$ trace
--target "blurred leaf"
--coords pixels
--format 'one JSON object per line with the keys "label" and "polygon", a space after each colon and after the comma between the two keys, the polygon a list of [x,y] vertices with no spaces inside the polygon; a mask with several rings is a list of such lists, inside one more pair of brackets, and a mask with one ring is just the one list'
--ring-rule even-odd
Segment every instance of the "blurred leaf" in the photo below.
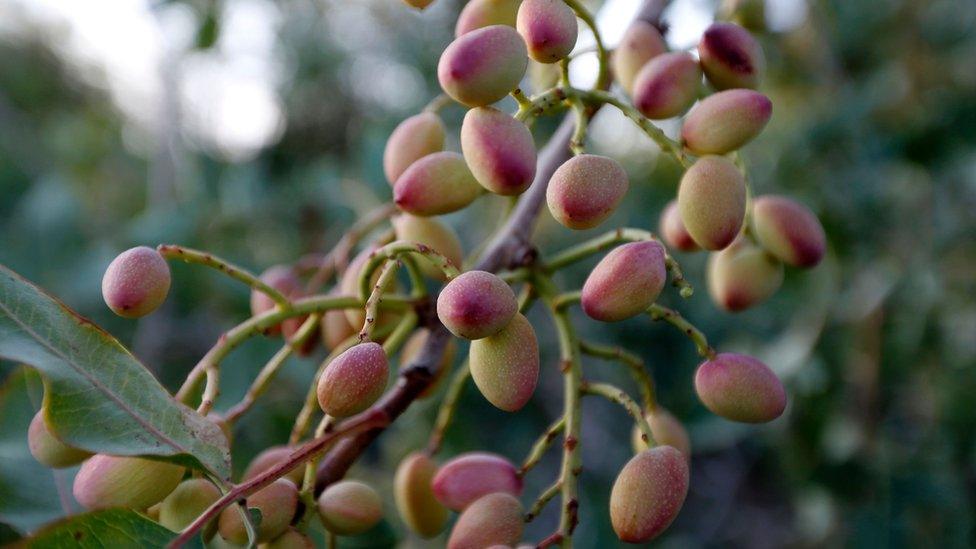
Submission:
{"label": "blurred leaf", "polygon": [[161,525],[134,511],[126,509],[107,509],[84,514],[69,518],[46,527],[30,538],[22,541],[18,546],[28,548],[57,547],[96,548],[125,547],[163,547],[177,535]]}
{"label": "blurred leaf", "polygon": [[198,31],[196,43],[197,48],[202,50],[212,48],[219,37],[219,21],[215,10],[210,10],[207,14]]}
{"label": "blurred leaf", "polygon": [[58,436],[70,445],[91,451],[120,455],[159,456],[194,467],[206,469],[223,478],[229,477],[229,457],[226,440],[219,427],[173,399],[145,367],[141,364],[114,338],[5,267],[0,266],[0,356],[37,367],[46,377],[46,417]]}
{"label": "blurred leaf", "polygon": [[[30,453],[27,442],[28,426],[40,403],[41,378],[37,373],[25,367],[21,367],[9,376],[0,391],[0,484],[0,521],[23,533],[31,532],[40,526],[66,514],[59,496],[59,490],[70,492],[72,469],[52,470],[36,461]],[[36,395],[32,395],[32,388],[36,390]],[[65,496],[70,500],[70,493]]]}

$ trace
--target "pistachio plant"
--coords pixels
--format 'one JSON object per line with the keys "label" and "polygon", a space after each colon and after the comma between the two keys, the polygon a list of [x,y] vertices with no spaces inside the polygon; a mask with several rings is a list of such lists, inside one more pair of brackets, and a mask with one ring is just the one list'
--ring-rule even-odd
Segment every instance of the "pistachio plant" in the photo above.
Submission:
{"label": "pistachio plant", "polygon": [[[658,21],[664,3],[647,1],[611,56],[589,11],[577,0],[471,0],[458,18],[455,40],[441,54],[437,74],[444,94],[394,129],[384,151],[383,166],[393,201],[360,219],[329,253],[253,274],[211,254],[174,245],[134,248],[119,255],[106,270],[102,288],[106,304],[120,316],[138,318],[162,304],[172,283],[167,259],[211,268],[250,287],[252,317],[225,332],[189,374],[174,398],[207,419],[223,449],[232,440],[235,423],[251,410],[292,355],[328,349],[286,443],[260,453],[236,482],[177,451],[123,453],[60,435],[55,411],[39,411],[28,431],[31,452],[51,468],[83,463],[72,488],[77,501],[90,510],[120,507],[136,510],[174,533],[168,544],[176,548],[199,536],[240,545],[311,547],[308,528],[316,520],[334,537],[363,533],[383,518],[383,498],[367,483],[342,478],[361,452],[416,399],[431,397],[442,379],[447,385],[428,445],[407,455],[395,471],[393,501],[403,523],[419,537],[436,537],[447,527],[452,512],[459,513],[446,543],[451,548],[515,547],[522,543],[523,527],[557,500],[560,519],[557,531],[528,545],[571,547],[578,520],[578,478],[583,469],[582,399],[603,398],[621,406],[634,422],[634,457],[622,466],[607,506],[613,529],[622,541],[643,544],[668,528],[682,507],[689,486],[690,439],[679,421],[656,401],[652,378],[637,354],[587,339],[569,314],[578,305],[589,322],[615,322],[639,316],[664,322],[686,334],[703,359],[694,377],[694,389],[707,410],[733,421],[762,424],[782,415],[788,399],[783,385],[765,364],[749,356],[715,351],[694,324],[656,301],[669,282],[684,299],[694,294],[669,249],[710,252],[707,275],[710,295],[719,307],[735,312],[756,305],[778,290],[785,265],[812,268],[825,253],[825,235],[815,216],[801,204],[782,196],[751,196],[745,166],[737,151],[761,132],[772,114],[771,101],[760,92],[765,61],[759,43],[742,27],[722,21],[707,28],[695,52],[667,50]],[[618,227],[557,252],[541,254],[531,235],[534,222],[544,208],[569,231],[602,227],[628,194],[628,174],[616,159],[585,152],[588,122],[605,105],[618,109],[685,169],[674,201],[661,211],[659,237],[644,228]],[[540,374],[563,376],[563,407],[520,464],[486,451],[441,457],[442,440],[469,379],[491,405],[514,414],[532,399]],[[214,413],[224,359],[245,340],[261,335],[284,339],[240,402]],[[467,261],[456,233],[436,218],[497,195],[514,198],[505,221]],[[579,20],[593,33],[599,70],[594,86],[584,89],[569,83]],[[523,480],[557,441],[561,441],[561,472],[541,494],[523,495]],[[633,374],[635,391],[586,378],[583,358],[614,360]],[[460,129],[461,152],[443,151],[447,129],[437,113],[456,104],[468,109]],[[530,62],[553,67],[556,83],[530,97],[519,88]],[[569,115],[542,150],[535,150],[532,121],[564,111]],[[586,279],[561,288],[552,276],[571,264],[602,255]],[[542,365],[536,331],[554,329],[560,346],[557,364]],[[652,121],[681,117],[680,138],[672,139]],[[552,326],[534,326],[523,314],[534,306],[547,310]],[[470,340],[469,354],[453,372],[456,338]],[[388,387],[391,357],[399,354],[402,367],[394,386]],[[518,103],[514,114],[491,106],[509,95]],[[422,9],[429,1],[411,0],[409,4]]]}

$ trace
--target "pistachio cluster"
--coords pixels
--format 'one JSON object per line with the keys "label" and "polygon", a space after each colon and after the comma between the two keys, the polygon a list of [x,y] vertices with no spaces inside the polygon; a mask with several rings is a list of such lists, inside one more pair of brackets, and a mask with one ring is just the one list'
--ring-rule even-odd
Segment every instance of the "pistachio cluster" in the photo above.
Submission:
{"label": "pistachio cluster", "polygon": [[[779,289],[786,265],[811,269],[823,259],[827,241],[816,215],[795,200],[777,195],[752,196],[738,150],[758,136],[772,117],[772,102],[758,90],[766,68],[762,47],[747,30],[733,23],[717,22],[706,30],[695,52],[670,51],[657,26],[637,20],[610,56],[590,15],[576,0],[471,0],[458,17],[455,39],[440,56],[436,75],[447,98],[399,123],[385,145],[382,170],[391,188],[392,204],[361,220],[333,250],[312,264],[276,265],[257,277],[210,254],[173,246],[137,247],[120,254],[108,267],[101,285],[106,304],[121,317],[140,318],[162,305],[171,284],[167,258],[210,266],[250,286],[252,318],[225,336],[192,372],[177,397],[188,403],[206,376],[199,413],[208,415],[217,392],[219,362],[235,346],[257,333],[285,341],[239,404],[214,418],[231,437],[234,423],[262,394],[290,354],[327,350],[288,443],[266,449],[251,462],[237,485],[241,505],[222,504],[227,487],[188,471],[183,464],[140,456],[95,455],[64,443],[40,411],[31,424],[28,442],[38,460],[54,468],[82,464],[74,483],[74,497],[88,509],[121,506],[143,511],[174,531],[192,534],[201,530],[234,544],[260,543],[270,547],[309,547],[308,518],[314,515],[333,536],[363,534],[383,520],[384,502],[376,488],[357,480],[315,484],[320,455],[302,446],[316,413],[323,416],[308,444],[344,435],[343,425],[360,425],[376,411],[386,418],[390,401],[445,393],[428,449],[407,454],[395,472],[392,498],[403,524],[425,539],[445,531],[452,511],[459,513],[446,542],[449,548],[515,547],[525,528],[556,495],[562,498],[559,530],[538,545],[571,544],[578,504],[576,478],[581,470],[581,396],[594,395],[619,403],[634,421],[633,456],[620,470],[607,506],[613,528],[623,542],[644,543],[661,534],[679,514],[689,488],[690,437],[678,419],[654,400],[653,382],[637,355],[584,340],[575,330],[568,310],[578,303],[587,319],[614,323],[642,315],[674,325],[691,338],[703,358],[692,384],[704,408],[726,419],[746,423],[766,423],[782,415],[788,402],[785,387],[769,367],[751,356],[712,350],[703,334],[679,314],[656,303],[670,280],[684,298],[692,293],[668,247],[681,252],[708,251],[708,290],[719,307],[734,312],[759,304]],[[675,198],[660,215],[660,239],[646,230],[621,227],[555,254],[534,254],[502,265],[465,263],[461,239],[440,217],[497,195],[543,205],[560,225],[574,231],[604,226],[625,199],[631,185],[626,169],[614,158],[586,153],[586,121],[603,104],[620,109],[685,168]],[[565,389],[564,413],[545,431],[520,467],[498,454],[470,451],[437,464],[436,453],[468,376],[487,401],[505,412],[516,412],[530,403],[539,381],[541,360],[536,329],[524,313],[539,299],[554,318]],[[528,123],[561,108],[576,115],[570,158],[546,170]],[[600,74],[594,89],[572,87],[568,75],[581,19],[596,35]],[[560,477],[527,508],[522,505],[523,479],[561,433],[563,454]],[[616,360],[631,369],[641,392],[640,404],[618,387],[583,378],[583,355]],[[551,275],[565,266],[602,253],[578,290],[560,291]],[[560,75],[552,87],[528,98],[518,88],[531,64],[551,65]],[[467,109],[459,133],[460,151],[445,150],[448,130],[437,111],[451,100]],[[454,365],[455,341],[436,347],[445,329],[470,345],[465,365],[457,367],[445,392],[438,389]],[[671,139],[651,121],[681,117],[680,136]],[[406,380],[388,392],[392,358]],[[519,104],[513,115],[493,105],[510,94]],[[387,222],[391,225],[351,258],[358,243]],[[435,299],[427,294],[432,284],[443,285]],[[409,5],[423,9],[430,0],[410,0]],[[611,73],[620,88],[607,91]]]}

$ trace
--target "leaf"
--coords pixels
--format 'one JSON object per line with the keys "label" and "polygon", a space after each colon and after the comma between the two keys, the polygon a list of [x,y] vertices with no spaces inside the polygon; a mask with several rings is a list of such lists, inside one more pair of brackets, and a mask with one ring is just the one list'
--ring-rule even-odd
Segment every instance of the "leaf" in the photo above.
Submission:
{"label": "leaf", "polygon": [[90,451],[115,455],[137,455],[159,458],[206,470],[220,478],[229,479],[229,455],[226,438],[218,426],[172,398],[152,374],[113,337],[15,273],[0,264],[0,356],[36,367],[44,374],[45,386],[44,407],[49,426],[56,435],[70,445]]}
{"label": "leaf", "polygon": [[33,548],[66,547],[99,549],[129,547],[150,548],[163,547],[178,535],[135,511],[124,509],[106,509],[71,517],[48,526],[39,531],[33,536],[19,543],[14,547]]}
{"label": "leaf", "polygon": [[77,468],[52,470],[36,461],[30,453],[27,442],[27,430],[34,413],[40,406],[42,391],[42,381],[39,374],[25,367],[21,367],[10,374],[0,389],[0,464],[0,522],[5,523],[22,534],[32,532],[40,526],[71,512],[72,508],[64,506],[72,504],[71,487],[73,475]]}

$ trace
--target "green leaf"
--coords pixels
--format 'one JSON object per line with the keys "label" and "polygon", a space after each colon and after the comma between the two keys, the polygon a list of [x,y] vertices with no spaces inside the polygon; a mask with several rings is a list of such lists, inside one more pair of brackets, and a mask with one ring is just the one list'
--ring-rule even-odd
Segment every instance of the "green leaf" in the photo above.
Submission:
{"label": "green leaf", "polygon": [[148,548],[165,547],[177,534],[144,516],[134,511],[126,509],[106,509],[71,517],[45,527],[30,538],[23,541],[15,547],[34,548],[67,547],[96,549],[130,547]]}
{"label": "green leaf", "polygon": [[27,442],[27,430],[30,422],[41,402],[42,394],[42,381],[39,374],[25,367],[21,367],[11,373],[0,390],[0,522],[7,524],[22,534],[32,532],[40,526],[76,510],[64,505],[72,505],[71,488],[73,476],[77,468],[61,469],[50,469],[36,461],[30,453]]}
{"label": "green leaf", "polygon": [[0,356],[36,367],[44,374],[45,386],[44,407],[49,426],[56,435],[70,445],[90,451],[115,455],[138,455],[163,459],[206,470],[220,478],[229,479],[229,454],[225,437],[218,426],[175,400],[144,366],[113,337],[15,273],[0,264]]}

